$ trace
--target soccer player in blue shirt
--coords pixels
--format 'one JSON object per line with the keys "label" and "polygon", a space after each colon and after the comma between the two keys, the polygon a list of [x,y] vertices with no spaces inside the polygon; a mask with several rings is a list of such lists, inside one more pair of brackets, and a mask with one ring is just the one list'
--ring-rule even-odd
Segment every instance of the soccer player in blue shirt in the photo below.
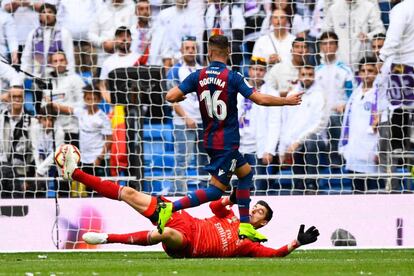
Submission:
{"label": "soccer player in blue shirt", "polygon": [[259,93],[248,83],[240,73],[229,70],[226,65],[229,55],[229,43],[227,37],[222,35],[210,36],[208,43],[208,57],[211,62],[209,66],[191,73],[180,85],[173,88],[167,93],[166,100],[173,103],[184,100],[186,94],[196,91],[203,122],[204,134],[204,147],[210,158],[210,164],[206,166],[206,170],[212,175],[211,182],[208,188],[191,192],[186,196],[172,203],[161,203],[158,207],[158,229],[161,234],[173,212],[183,209],[198,206],[206,202],[217,200],[221,197],[228,187],[231,178],[234,173],[238,178],[238,185],[235,193],[240,215],[239,237],[257,241],[267,241],[266,237],[255,230],[249,221],[250,187],[252,183],[253,174],[250,166],[238,151],[240,141],[237,106],[237,93],[241,93],[245,97],[260,105],[269,106],[296,105],[301,103],[301,94],[295,94],[285,98],[271,96]]}

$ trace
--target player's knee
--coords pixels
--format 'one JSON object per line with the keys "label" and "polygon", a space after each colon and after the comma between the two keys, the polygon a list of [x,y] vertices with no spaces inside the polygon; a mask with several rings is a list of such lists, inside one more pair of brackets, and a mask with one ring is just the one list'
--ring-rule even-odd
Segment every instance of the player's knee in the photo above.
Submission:
{"label": "player's knee", "polygon": [[175,234],[173,229],[166,227],[163,232],[162,235],[162,240],[164,241],[173,240]]}
{"label": "player's knee", "polygon": [[123,187],[121,194],[121,200],[122,200],[127,202],[136,196],[137,192],[136,190],[130,187]]}
{"label": "player's knee", "polygon": [[211,200],[217,200],[221,198],[224,192],[219,188],[213,185],[210,185],[208,189],[208,190],[210,197]]}

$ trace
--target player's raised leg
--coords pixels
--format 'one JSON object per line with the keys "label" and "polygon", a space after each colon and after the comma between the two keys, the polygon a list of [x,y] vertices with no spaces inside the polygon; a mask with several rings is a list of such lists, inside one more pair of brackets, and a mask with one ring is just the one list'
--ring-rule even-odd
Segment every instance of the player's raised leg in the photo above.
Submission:
{"label": "player's raised leg", "polygon": [[77,160],[73,151],[69,150],[64,153],[64,162],[62,170],[64,178],[78,181],[99,193],[101,195],[108,198],[116,200],[121,200],[125,202],[141,214],[151,220],[151,222],[155,224],[158,219],[158,215],[156,211],[157,205],[157,198],[137,191],[129,187],[124,187],[110,181],[101,179],[102,178],[85,173],[77,167]]}

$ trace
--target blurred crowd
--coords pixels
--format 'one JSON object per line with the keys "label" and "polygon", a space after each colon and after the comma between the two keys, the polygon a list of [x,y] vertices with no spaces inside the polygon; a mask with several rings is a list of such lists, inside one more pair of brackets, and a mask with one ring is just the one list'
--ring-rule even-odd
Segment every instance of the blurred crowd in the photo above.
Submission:
{"label": "blurred crowd", "polygon": [[[401,182],[374,175],[407,170],[412,146],[411,133],[412,117],[411,107],[414,93],[414,0],[395,1],[383,0],[262,0],[229,1],[205,0],[54,0],[2,0],[0,12],[0,112],[0,192],[2,197],[10,197],[25,191],[47,191],[48,181],[27,181],[28,177],[54,177],[58,172],[52,161],[54,149],[62,143],[70,143],[79,147],[82,153],[81,166],[89,172],[98,175],[118,175],[119,170],[109,173],[111,152],[115,139],[113,115],[115,107],[112,88],[109,84],[111,72],[120,68],[140,67],[161,68],[167,82],[166,89],[178,84],[188,75],[208,63],[206,56],[208,36],[222,33],[230,38],[232,53],[227,65],[246,77],[246,81],[260,92],[282,97],[299,91],[304,92],[302,105],[292,107],[259,107],[241,96],[238,102],[241,143],[240,150],[254,167],[258,177],[254,189],[260,192],[278,188],[277,181],[265,176],[289,170],[295,177],[292,189],[300,191],[318,191],[320,183],[316,176],[322,173],[350,173],[354,192],[401,190]],[[173,118],[162,122],[173,126],[176,181],[170,191],[184,193],[188,190],[187,167],[195,165],[199,175],[206,175],[202,168],[208,161],[202,146],[202,128],[197,96],[194,92],[185,101],[172,105],[164,104]],[[70,183],[54,188],[68,192]]]}

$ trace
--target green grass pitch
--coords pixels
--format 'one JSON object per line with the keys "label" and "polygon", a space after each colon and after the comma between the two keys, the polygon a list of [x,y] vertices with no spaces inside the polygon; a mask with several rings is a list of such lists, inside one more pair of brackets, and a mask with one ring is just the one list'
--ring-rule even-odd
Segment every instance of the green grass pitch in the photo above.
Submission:
{"label": "green grass pitch", "polygon": [[217,276],[226,275],[414,275],[414,248],[404,250],[299,250],[284,258],[263,259],[255,258],[209,259],[172,259],[162,252],[145,253],[141,252],[87,252],[51,253],[0,253],[0,275],[119,275],[189,275],[196,276],[213,275]]}

